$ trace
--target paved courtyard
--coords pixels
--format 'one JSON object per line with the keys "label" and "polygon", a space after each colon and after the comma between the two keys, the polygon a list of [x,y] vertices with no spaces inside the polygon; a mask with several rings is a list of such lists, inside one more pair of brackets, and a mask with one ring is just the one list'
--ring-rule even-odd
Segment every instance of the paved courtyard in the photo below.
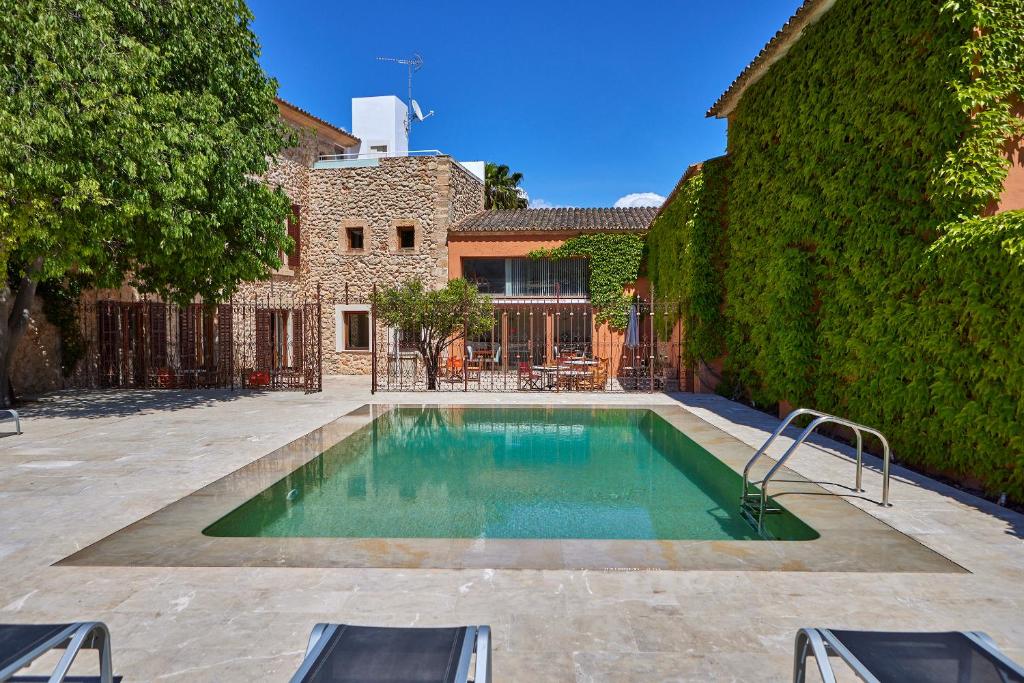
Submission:
{"label": "paved courtyard", "polygon": [[[334,377],[317,395],[148,392],[66,395],[25,407],[22,436],[0,436],[0,622],[37,622],[101,619],[112,628],[115,670],[129,681],[286,681],[299,663],[310,628],[319,621],[399,625],[487,623],[494,629],[494,676],[500,681],[786,681],[791,676],[793,635],[799,626],[986,631],[1013,658],[1024,662],[1024,517],[896,467],[890,509],[850,495],[851,503],[966,569],[968,573],[745,571],[613,571],[583,570],[53,566],[57,562],[368,402],[423,402],[423,394],[382,394],[372,397],[366,379]],[[756,448],[778,422],[766,415],[716,396],[472,394],[472,402],[535,402],[682,405],[688,412]],[[821,438],[801,449],[790,463],[796,472],[848,497],[854,471],[846,449]],[[880,479],[874,461],[865,476],[866,498],[879,497]],[[430,403],[466,402],[465,393],[430,395]],[[781,452],[790,441],[782,438],[772,452]]]}

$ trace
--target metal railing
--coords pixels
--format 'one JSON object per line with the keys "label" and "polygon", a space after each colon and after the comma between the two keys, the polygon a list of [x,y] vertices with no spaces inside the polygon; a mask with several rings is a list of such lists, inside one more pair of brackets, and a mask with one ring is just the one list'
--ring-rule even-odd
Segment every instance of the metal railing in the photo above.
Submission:
{"label": "metal railing", "polygon": [[[875,429],[832,415],[811,409],[801,408],[791,412],[775,430],[743,468],[743,488],[740,503],[741,511],[753,516],[759,533],[763,531],[765,514],[781,512],[781,508],[768,508],[769,484],[778,471],[795,451],[817,428],[825,424],[836,424],[851,428],[856,436],[856,467],[855,488],[858,493],[863,491],[862,484],[863,460],[863,432],[877,436],[883,446],[882,497],[881,505],[889,506],[890,465],[891,453],[888,442],[882,433]],[[791,424],[794,419],[803,415],[811,415],[815,417],[767,472],[763,478],[756,482],[750,481],[750,469],[765,453],[778,436]]]}
{"label": "metal railing", "polygon": [[327,162],[332,161],[349,161],[367,159],[375,159],[401,157],[416,156],[448,156],[439,149],[430,149],[428,150],[411,150],[403,152],[394,151],[382,152],[359,152],[336,154],[323,154],[319,155],[318,160]]}
{"label": "metal railing", "polygon": [[15,422],[16,432],[18,435],[22,434],[19,415],[15,410],[11,409],[0,409],[0,414],[4,413],[8,413]]}

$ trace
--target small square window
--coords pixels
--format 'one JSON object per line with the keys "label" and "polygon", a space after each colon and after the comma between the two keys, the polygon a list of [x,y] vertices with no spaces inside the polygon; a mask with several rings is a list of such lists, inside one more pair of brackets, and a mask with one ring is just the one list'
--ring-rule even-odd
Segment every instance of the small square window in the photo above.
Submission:
{"label": "small square window", "polygon": [[360,251],[364,249],[364,231],[362,227],[346,228],[347,246],[350,251]]}
{"label": "small square window", "polygon": [[363,311],[348,311],[344,313],[345,341],[345,350],[360,350],[365,351],[369,350],[370,346],[369,312]]}
{"label": "small square window", "polygon": [[398,242],[399,248],[405,250],[411,250],[415,248],[415,228],[411,226],[401,226],[397,228]]}

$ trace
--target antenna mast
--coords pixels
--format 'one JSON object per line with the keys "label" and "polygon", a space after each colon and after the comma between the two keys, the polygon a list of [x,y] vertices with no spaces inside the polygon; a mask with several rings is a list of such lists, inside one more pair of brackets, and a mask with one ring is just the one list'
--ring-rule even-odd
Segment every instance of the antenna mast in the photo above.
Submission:
{"label": "antenna mast", "polygon": [[[418,53],[414,53],[412,57],[407,59],[388,57],[376,57],[377,61],[386,62],[398,63],[406,66],[408,73],[408,105],[411,109],[413,100],[412,95],[413,74],[423,66],[423,59]],[[411,115],[407,115],[406,122],[406,133],[410,133],[411,123]]]}

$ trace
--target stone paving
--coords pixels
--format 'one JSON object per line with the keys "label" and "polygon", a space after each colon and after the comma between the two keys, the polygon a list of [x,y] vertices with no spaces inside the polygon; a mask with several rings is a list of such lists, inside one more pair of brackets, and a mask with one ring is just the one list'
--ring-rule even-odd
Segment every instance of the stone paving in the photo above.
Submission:
{"label": "stone paving", "polygon": [[[53,566],[56,562],[368,402],[423,402],[423,394],[384,394],[371,398],[365,378],[328,378],[322,395],[143,392],[63,396],[26,407],[23,436],[0,436],[0,622],[38,622],[103,619],[112,630],[115,669],[129,681],[287,681],[300,660],[310,628],[319,621],[401,625],[488,623],[494,630],[494,674],[497,681],[786,681],[791,677],[793,635],[799,626],[987,631],[1010,657],[1024,662],[1024,517],[896,467],[890,509],[848,494],[853,471],[849,450],[823,438],[802,448],[791,462],[794,470],[967,569],[969,573],[741,571],[633,571],[474,569],[323,569],[247,567],[135,567]],[[778,421],[751,409],[711,395],[561,395],[547,397],[552,403],[595,402],[629,405],[676,405],[752,446],[758,446]],[[472,403],[538,402],[537,394],[474,395]],[[877,462],[864,478],[868,497],[878,497]],[[430,395],[430,402],[465,402],[464,393]],[[781,438],[772,453],[789,445]]]}

